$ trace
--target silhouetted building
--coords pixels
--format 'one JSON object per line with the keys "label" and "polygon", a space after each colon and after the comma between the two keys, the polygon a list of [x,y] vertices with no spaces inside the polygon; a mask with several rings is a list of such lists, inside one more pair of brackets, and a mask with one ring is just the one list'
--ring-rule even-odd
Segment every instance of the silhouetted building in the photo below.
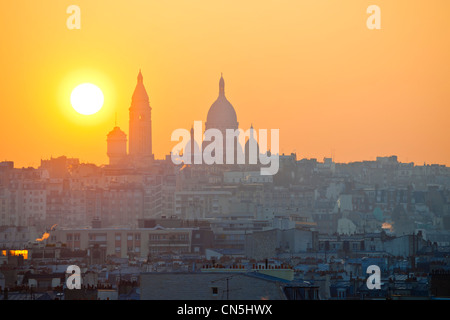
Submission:
{"label": "silhouetted building", "polygon": [[151,108],[149,102],[149,98],[143,83],[143,77],[140,70],[137,79],[137,84],[132,97],[132,101],[129,110],[129,154],[133,161],[138,164],[148,164],[145,162],[153,160],[152,143],[152,135]]}
{"label": "silhouetted building", "polygon": [[[226,133],[227,129],[237,130],[239,125],[235,109],[225,96],[225,85],[223,77],[222,75],[219,82],[219,95],[215,102],[211,106],[208,112],[205,124],[205,131],[211,129],[216,129],[221,132],[223,139],[222,143],[223,149],[223,163],[226,164],[227,144]],[[236,165],[238,152],[243,153],[243,149],[236,137],[234,140],[234,162]],[[204,141],[202,150],[212,142]],[[215,156],[214,152],[212,155]]]}
{"label": "silhouetted building", "polygon": [[119,165],[126,160],[127,152],[127,137],[125,133],[116,125],[113,130],[107,134],[107,154],[109,158],[109,164],[115,166]]}
{"label": "silhouetted building", "polygon": [[446,270],[434,270],[430,275],[430,294],[436,297],[450,297],[450,271]]}

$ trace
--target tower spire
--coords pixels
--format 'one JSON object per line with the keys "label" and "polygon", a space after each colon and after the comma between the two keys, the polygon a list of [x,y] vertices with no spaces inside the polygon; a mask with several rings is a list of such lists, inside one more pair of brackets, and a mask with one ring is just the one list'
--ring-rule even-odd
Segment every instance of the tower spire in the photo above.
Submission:
{"label": "tower spire", "polygon": [[140,163],[146,159],[153,157],[152,148],[152,135],[151,112],[148,95],[144,86],[141,69],[140,68],[137,77],[137,83],[133,93],[129,110],[129,155]]}
{"label": "tower spire", "polygon": [[139,69],[138,78],[137,76],[138,83],[142,83],[143,81],[143,77],[141,71],[141,69]]}
{"label": "tower spire", "polygon": [[223,73],[221,71],[221,77],[219,83],[219,96],[223,96],[224,94],[224,86],[225,86],[223,77]]}

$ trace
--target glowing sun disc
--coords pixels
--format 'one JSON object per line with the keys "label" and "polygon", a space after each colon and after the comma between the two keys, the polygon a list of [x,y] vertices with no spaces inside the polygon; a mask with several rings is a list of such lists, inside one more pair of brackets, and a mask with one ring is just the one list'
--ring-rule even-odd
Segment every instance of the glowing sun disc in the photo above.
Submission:
{"label": "glowing sun disc", "polygon": [[90,115],[94,114],[100,110],[103,106],[104,98],[103,93],[100,88],[93,84],[89,83],[83,83],[74,88],[71,94],[70,100],[73,108],[79,113],[85,115]]}

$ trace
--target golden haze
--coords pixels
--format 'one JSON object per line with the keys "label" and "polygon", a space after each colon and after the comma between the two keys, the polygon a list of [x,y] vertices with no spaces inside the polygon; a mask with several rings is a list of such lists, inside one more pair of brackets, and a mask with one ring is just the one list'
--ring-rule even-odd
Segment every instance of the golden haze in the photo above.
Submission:
{"label": "golden haze", "polygon": [[[130,1],[78,0],[81,11],[81,30],[68,30],[66,8],[73,3],[69,0],[48,0],[44,2],[27,0],[1,3],[0,31],[2,39],[0,93],[2,105],[0,121],[0,160],[14,160],[17,166],[38,166],[41,158],[64,155],[99,164],[106,164],[106,135],[114,125],[114,113],[118,113],[118,125],[128,133],[128,111],[139,68],[141,68],[153,111],[153,150],[158,159],[171,151],[170,133],[177,128],[190,128],[194,120],[205,121],[208,108],[217,97],[220,72],[224,73],[227,97],[235,107],[241,129],[247,129],[252,122],[256,128],[280,128],[280,152],[297,152],[298,156],[321,159],[333,153],[336,161],[343,162],[374,159],[378,155],[398,155],[400,161],[450,164],[450,136],[448,126],[450,99],[450,43],[448,39],[450,28],[450,2],[446,0],[422,1],[392,0],[318,0],[262,1],[212,0]],[[106,99],[102,110],[93,116],[78,115],[70,105],[70,92],[78,83],[92,82],[102,89]],[[368,30],[366,8],[372,4],[380,5],[382,30]]]}

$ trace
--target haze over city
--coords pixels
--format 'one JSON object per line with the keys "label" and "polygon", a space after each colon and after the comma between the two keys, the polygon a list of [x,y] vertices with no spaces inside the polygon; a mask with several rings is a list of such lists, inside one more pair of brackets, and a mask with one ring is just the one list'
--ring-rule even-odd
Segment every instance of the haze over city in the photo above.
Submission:
{"label": "haze over city", "polygon": [[[222,71],[227,82],[227,96],[238,113],[240,127],[248,129],[252,123],[258,128],[280,128],[280,153],[296,152],[300,157],[320,159],[331,156],[338,162],[373,160],[378,156],[396,155],[404,162],[449,164],[449,137],[446,124],[450,99],[447,31],[450,23],[445,14],[449,8],[448,2],[438,1],[431,6],[424,2],[396,1],[377,1],[382,10],[382,30],[368,30],[365,24],[367,1],[286,1],[282,4],[271,1],[189,1],[154,2],[142,1],[113,2],[102,1],[79,1],[82,12],[82,27],[78,31],[65,28],[67,2],[51,1],[46,7],[31,1],[18,7],[15,3],[4,3],[1,22],[3,47],[1,65],[0,94],[4,106],[0,123],[2,138],[0,142],[1,160],[13,160],[17,167],[38,166],[41,159],[64,155],[100,165],[106,163],[105,134],[114,125],[116,112],[119,126],[128,133],[127,115],[137,70],[142,69],[152,108],[155,158],[162,158],[171,151],[170,133],[177,128],[190,128],[194,120],[205,120],[207,110],[217,93],[217,79]],[[103,90],[105,102],[102,109],[93,116],[81,116],[70,106],[70,93],[79,83],[92,82]]]}
{"label": "haze over city", "polygon": [[[0,12],[1,55],[0,100],[0,300],[165,300],[172,304],[145,305],[146,310],[163,310],[163,316],[197,315],[203,318],[225,315],[298,313],[308,300],[450,300],[450,136],[448,126],[450,99],[449,1],[365,0],[191,0],[139,0],[117,1],[28,0],[3,2]],[[290,305],[272,304],[275,300],[302,300]],[[199,307],[195,300],[210,301]]]}

